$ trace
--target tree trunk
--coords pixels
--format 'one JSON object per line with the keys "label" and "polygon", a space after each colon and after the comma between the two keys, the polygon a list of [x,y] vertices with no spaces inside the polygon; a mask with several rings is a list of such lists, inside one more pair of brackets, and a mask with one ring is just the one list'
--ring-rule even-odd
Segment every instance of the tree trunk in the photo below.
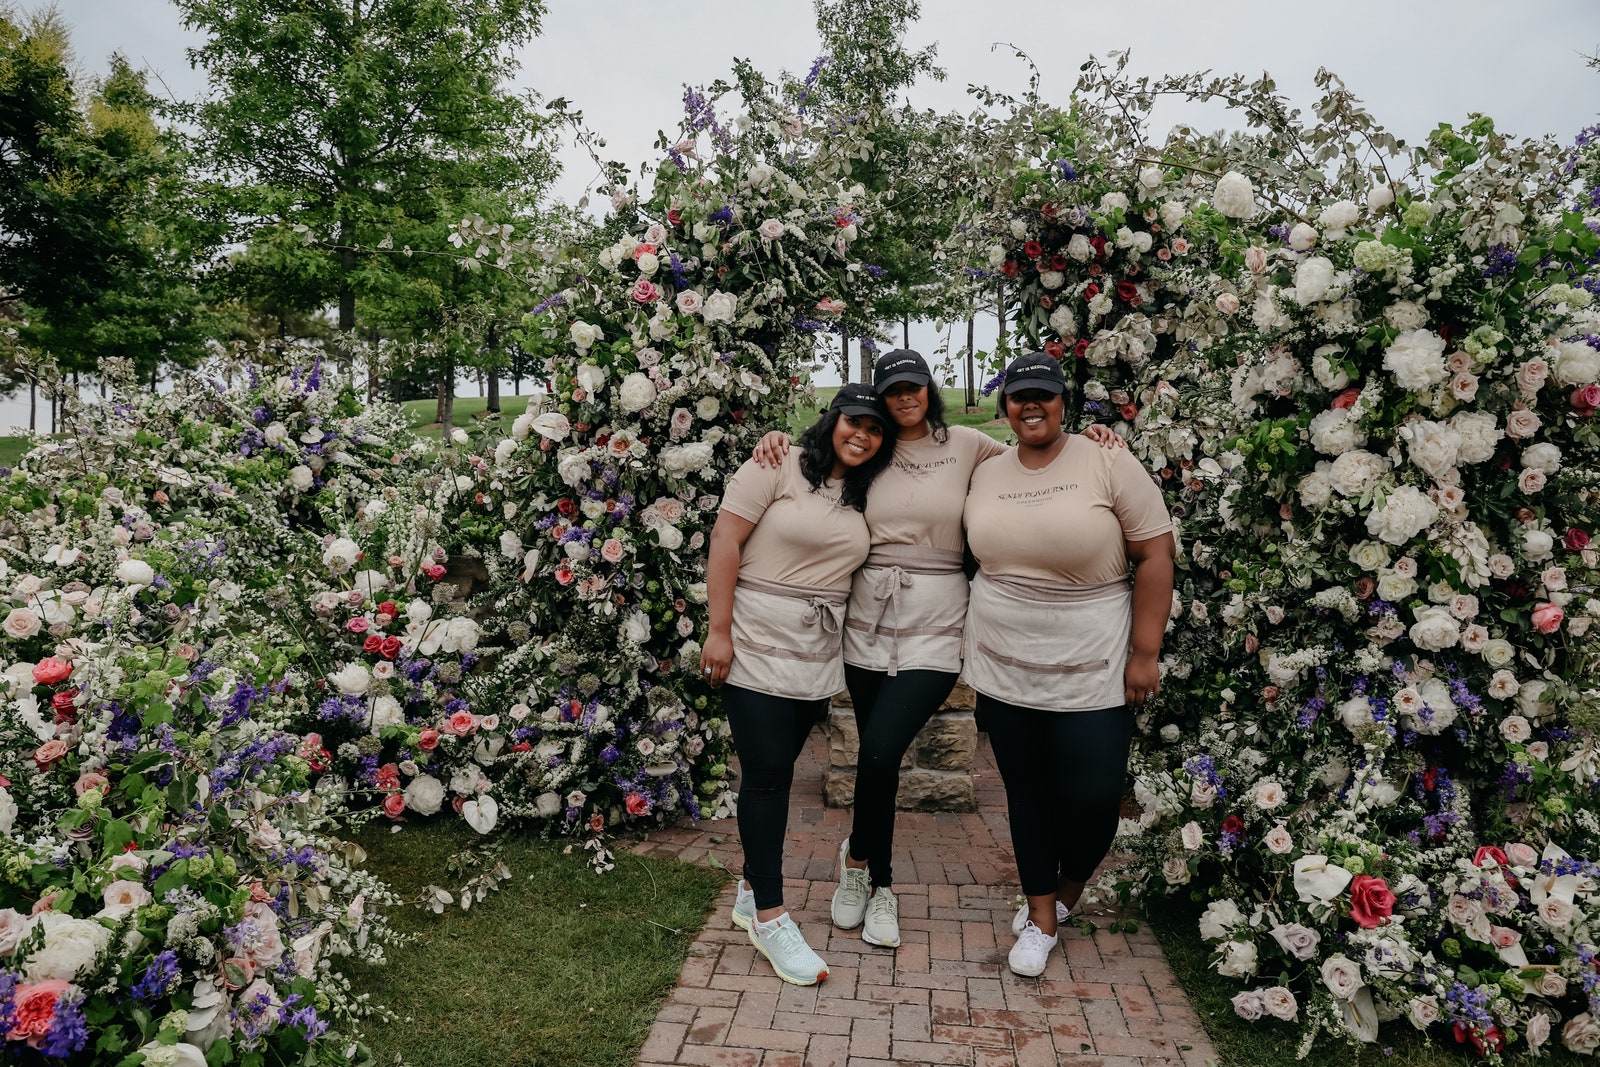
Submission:
{"label": "tree trunk", "polygon": [[[487,376],[487,390],[486,413],[499,415],[501,409],[499,371],[499,362],[498,358],[491,358],[485,372]],[[497,324],[491,321],[486,338],[490,354],[494,357],[498,350]]]}
{"label": "tree trunk", "polygon": [[851,381],[850,370],[850,358],[848,336],[841,332],[841,357],[840,370],[842,383]]}
{"label": "tree trunk", "polygon": [[57,395],[55,391],[52,391],[49,398],[50,426],[50,431],[51,435],[56,434],[58,429],[57,422]]}
{"label": "tree trunk", "polygon": [[29,386],[29,395],[30,399],[29,408],[29,421],[28,426],[30,432],[36,432],[37,402],[37,385],[35,381],[30,381]]}
{"label": "tree trunk", "polygon": [[447,440],[454,429],[453,416],[453,408],[456,385],[456,370],[453,360],[447,362],[442,383],[440,387],[439,420],[441,427],[441,433]]}
{"label": "tree trunk", "polygon": [[902,347],[906,349],[910,349],[909,334],[909,314],[905,314],[902,319],[903,335],[903,343]]}
{"label": "tree trunk", "polygon": [[966,407],[969,411],[976,410],[978,404],[975,377],[974,354],[974,342],[975,316],[969,315],[967,320],[966,371]]}

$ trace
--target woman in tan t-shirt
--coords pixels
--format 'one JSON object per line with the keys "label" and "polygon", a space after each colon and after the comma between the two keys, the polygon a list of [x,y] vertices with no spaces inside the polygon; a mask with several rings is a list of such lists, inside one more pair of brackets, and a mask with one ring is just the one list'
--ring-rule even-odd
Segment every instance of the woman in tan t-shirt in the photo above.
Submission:
{"label": "woman in tan t-shirt", "polygon": [[1163,499],[1144,467],[1128,452],[1105,451],[1062,431],[1065,381],[1058,361],[1040,352],[1019,357],[1007,368],[1002,408],[1019,440],[1014,452],[982,464],[973,476],[963,516],[969,544],[980,565],[969,599],[965,641],[965,678],[973,688],[1006,789],[1013,845],[1027,906],[1014,925],[1019,937],[1009,956],[1013,972],[1031,977],[1042,972],[1057,943],[1057,922],[1076,902],[1114,837],[1124,785],[1134,710],[1159,690],[1158,656],[1171,604],[1175,542]]}
{"label": "woman in tan t-shirt", "polygon": [[868,554],[869,540],[864,514],[868,487],[893,455],[894,428],[875,393],[863,386],[846,386],[838,392],[824,417],[801,436],[800,445],[775,470],[747,461],[728,483],[710,541],[707,575],[709,630],[701,656],[701,670],[712,686],[720,688],[742,774],[737,819],[745,860],[732,918],[785,981],[810,986],[827,976],[826,965],[809,946],[783,905],[782,856],[794,762],[831,698],[844,684],[840,631],[852,575]]}
{"label": "woman in tan t-shirt", "polygon": [[[921,354],[904,349],[885,352],[875,363],[873,383],[898,431],[891,465],[873,485],[865,511],[872,551],[854,577],[846,610],[844,642],[845,681],[851,697],[859,740],[851,832],[839,847],[838,884],[830,906],[834,925],[845,930],[860,927],[865,942],[890,948],[900,945],[897,899],[893,891],[892,852],[901,762],[913,739],[946,700],[959,677],[969,584],[962,568],[962,514],[970,478],[980,464],[1009,450],[976,428],[946,425],[942,397]],[[788,444],[787,435],[774,431],[757,447],[755,459],[777,465]],[[1106,427],[1094,425],[1085,434],[1106,447],[1124,448],[1121,439]]]}

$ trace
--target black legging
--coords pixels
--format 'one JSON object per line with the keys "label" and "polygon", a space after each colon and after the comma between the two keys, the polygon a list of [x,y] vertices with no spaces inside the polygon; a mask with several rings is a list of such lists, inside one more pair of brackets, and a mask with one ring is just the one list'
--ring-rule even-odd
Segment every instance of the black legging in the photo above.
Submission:
{"label": "black legging", "polygon": [[845,675],[854,708],[860,743],[849,851],[853,859],[868,861],[872,887],[892,886],[892,846],[901,761],[914,736],[940,708],[952,690],[958,674],[927,670],[907,670],[890,677],[887,673],[846,664]]}
{"label": "black legging", "polygon": [[757,909],[777,908],[783,904],[782,860],[794,764],[815,724],[823,719],[828,703],[827,698],[807,701],[769,695],[726,684],[720,691],[741,768],[736,817],[744,855],[743,877],[753,891]]}
{"label": "black legging", "polygon": [[1026,896],[1054,894],[1061,879],[1086,883],[1109,849],[1117,830],[1134,717],[1124,706],[1100,710],[1052,712],[1019,707],[979,694],[977,701],[1007,793],[1009,821],[1021,885]]}

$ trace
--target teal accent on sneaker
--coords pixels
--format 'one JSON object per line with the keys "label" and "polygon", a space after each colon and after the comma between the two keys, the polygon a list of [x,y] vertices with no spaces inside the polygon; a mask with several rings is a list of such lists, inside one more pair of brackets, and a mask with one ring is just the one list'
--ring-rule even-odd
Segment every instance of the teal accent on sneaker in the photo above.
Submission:
{"label": "teal accent on sneaker", "polygon": [[888,887],[879,887],[874,892],[867,906],[862,935],[863,940],[869,944],[893,948],[898,947],[901,942],[898,920],[897,898]]}
{"label": "teal accent on sneaker", "polygon": [[846,865],[849,843],[847,838],[840,846],[838,865],[838,886],[832,898],[831,909],[831,918],[834,925],[842,929],[852,929],[862,924],[866,914],[869,899],[872,894],[868,870],[864,868],[853,868]]}
{"label": "teal accent on sneaker", "polygon": [[780,978],[788,983],[804,986],[815,985],[827,976],[827,965],[809,946],[799,928],[785,912],[772,922],[753,922],[749,931],[750,941],[769,961]]}
{"label": "teal accent on sneaker", "polygon": [[753,891],[741,879],[736,889],[736,898],[731,915],[731,919],[735,927],[749,932],[756,916],[756,909]]}

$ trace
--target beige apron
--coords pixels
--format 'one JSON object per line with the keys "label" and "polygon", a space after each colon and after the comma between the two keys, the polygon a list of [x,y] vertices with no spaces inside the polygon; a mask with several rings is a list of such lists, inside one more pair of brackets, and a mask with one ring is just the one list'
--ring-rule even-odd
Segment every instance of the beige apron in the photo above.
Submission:
{"label": "beige apron", "polygon": [[811,700],[832,696],[845,689],[840,632],[848,590],[799,585],[741,574],[735,590],[731,629],[734,655],[726,683],[774,696]]}
{"label": "beige apron", "polygon": [[1053,711],[1098,710],[1125,704],[1125,671],[1132,626],[1132,587],[1126,579],[1086,585],[986,576],[981,571],[972,583],[965,635],[964,679],[975,691],[1016,706]]}
{"label": "beige apron", "polygon": [[966,613],[967,585],[960,551],[901,544],[876,545],[854,577],[845,619],[844,660],[848,664],[896,675],[900,669],[926,669],[955,673],[961,669],[961,638]]}

